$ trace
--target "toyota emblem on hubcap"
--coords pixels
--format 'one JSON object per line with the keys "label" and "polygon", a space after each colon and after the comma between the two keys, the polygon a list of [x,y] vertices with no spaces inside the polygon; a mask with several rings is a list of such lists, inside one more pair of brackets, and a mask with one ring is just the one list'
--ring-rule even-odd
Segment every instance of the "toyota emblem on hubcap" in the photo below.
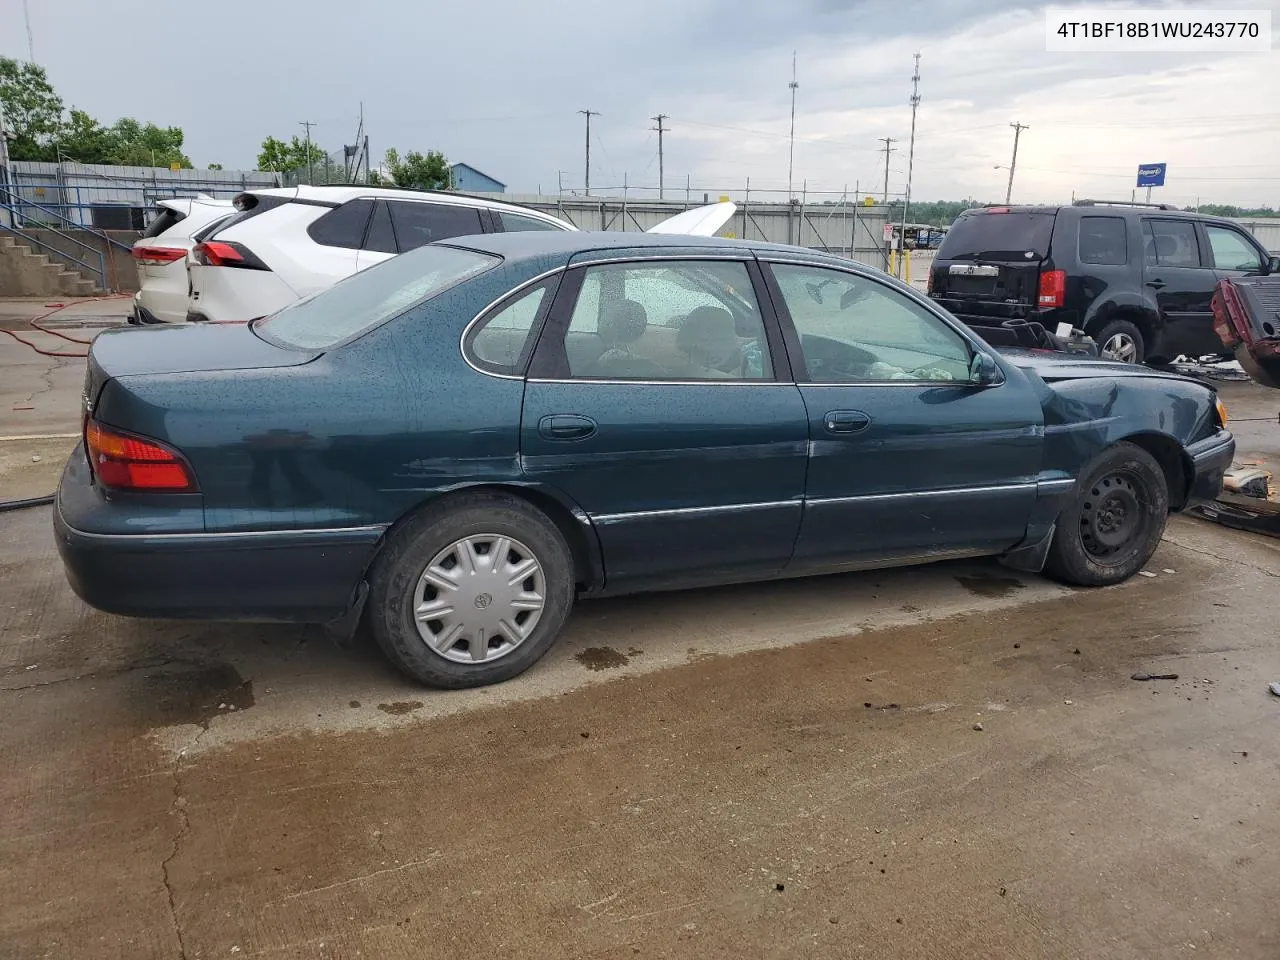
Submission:
{"label": "toyota emblem on hubcap", "polygon": [[484,609],[491,605],[492,599],[491,595],[487,593],[481,593],[475,599],[474,604],[479,609]]}

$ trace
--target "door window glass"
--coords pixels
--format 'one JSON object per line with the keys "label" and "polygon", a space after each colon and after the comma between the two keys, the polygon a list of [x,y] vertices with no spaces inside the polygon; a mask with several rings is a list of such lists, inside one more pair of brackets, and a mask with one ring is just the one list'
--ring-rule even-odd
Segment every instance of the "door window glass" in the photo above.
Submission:
{"label": "door window glass", "polygon": [[551,222],[528,216],[499,211],[498,216],[504,231],[509,232],[540,231],[555,231],[564,229]]}
{"label": "door window glass", "polygon": [[1144,221],[1144,261],[1146,265],[1199,267],[1201,262],[1194,224],[1186,221],[1154,219]]}
{"label": "door window glass", "polygon": [[725,261],[686,261],[616,264],[588,268],[566,333],[565,350],[570,376],[585,378],[670,380],[760,380],[773,378],[773,371],[760,312],[745,263]]}
{"label": "door window glass", "polygon": [[886,285],[858,275],[816,267],[777,264],[771,266],[799,337],[809,380],[820,382],[847,382],[893,380],[928,381],[968,381],[971,349],[963,338],[932,313]]}
{"label": "door window glass", "polygon": [[1262,264],[1259,255],[1252,245],[1242,236],[1233,230],[1221,227],[1205,226],[1213,256],[1215,269],[1232,271],[1260,271]]}
{"label": "door window glass", "polygon": [[400,252],[408,251],[435,241],[483,233],[479,211],[472,207],[409,201],[389,201]]}

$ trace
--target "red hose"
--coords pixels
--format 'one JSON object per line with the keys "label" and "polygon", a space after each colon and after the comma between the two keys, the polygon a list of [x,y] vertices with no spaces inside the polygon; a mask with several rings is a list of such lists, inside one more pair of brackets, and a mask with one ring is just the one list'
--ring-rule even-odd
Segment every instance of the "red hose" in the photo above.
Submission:
{"label": "red hose", "polygon": [[[125,298],[128,294],[113,294],[104,296],[80,298],[71,302],[45,305],[53,308],[28,320],[29,326],[38,331],[78,345],[90,345],[93,339],[86,340],[69,336],[41,325],[42,321],[66,309],[83,303]],[[62,352],[46,350],[20,337],[13,331],[0,329],[0,333],[4,333],[41,355],[59,358],[84,358],[88,356],[87,351],[83,353]]]}

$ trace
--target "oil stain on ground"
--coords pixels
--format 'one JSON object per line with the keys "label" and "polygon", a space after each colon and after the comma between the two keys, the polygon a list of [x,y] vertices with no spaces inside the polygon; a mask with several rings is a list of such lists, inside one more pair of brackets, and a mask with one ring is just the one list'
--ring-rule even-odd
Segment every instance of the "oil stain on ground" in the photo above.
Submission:
{"label": "oil stain on ground", "polygon": [[1010,595],[1013,591],[1026,588],[1026,584],[1014,578],[985,575],[974,575],[972,576],[959,576],[955,578],[960,585],[973,594],[985,598],[1001,598]]}
{"label": "oil stain on ground", "polygon": [[592,671],[599,671],[621,667],[627,665],[630,661],[629,657],[609,647],[588,647],[574,656],[577,661]]}
{"label": "oil stain on ground", "polygon": [[423,707],[423,701],[400,701],[389,703],[381,703],[377,705],[377,709],[382,712],[393,715],[400,716],[406,715]]}
{"label": "oil stain on ground", "polygon": [[139,718],[149,726],[196,724],[207,729],[212,718],[227,712],[247,709],[255,704],[251,681],[244,680],[235,668],[225,662],[195,665],[186,664],[179,669],[166,670],[145,674],[141,682]]}

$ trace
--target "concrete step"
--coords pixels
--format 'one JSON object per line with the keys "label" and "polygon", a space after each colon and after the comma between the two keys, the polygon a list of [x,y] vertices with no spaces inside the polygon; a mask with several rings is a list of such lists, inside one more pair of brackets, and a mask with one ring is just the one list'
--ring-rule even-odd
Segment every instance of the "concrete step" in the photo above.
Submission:
{"label": "concrete step", "polygon": [[85,297],[101,292],[97,281],[86,277],[81,271],[73,269],[47,254],[33,249],[13,235],[0,235],[0,297]]}

